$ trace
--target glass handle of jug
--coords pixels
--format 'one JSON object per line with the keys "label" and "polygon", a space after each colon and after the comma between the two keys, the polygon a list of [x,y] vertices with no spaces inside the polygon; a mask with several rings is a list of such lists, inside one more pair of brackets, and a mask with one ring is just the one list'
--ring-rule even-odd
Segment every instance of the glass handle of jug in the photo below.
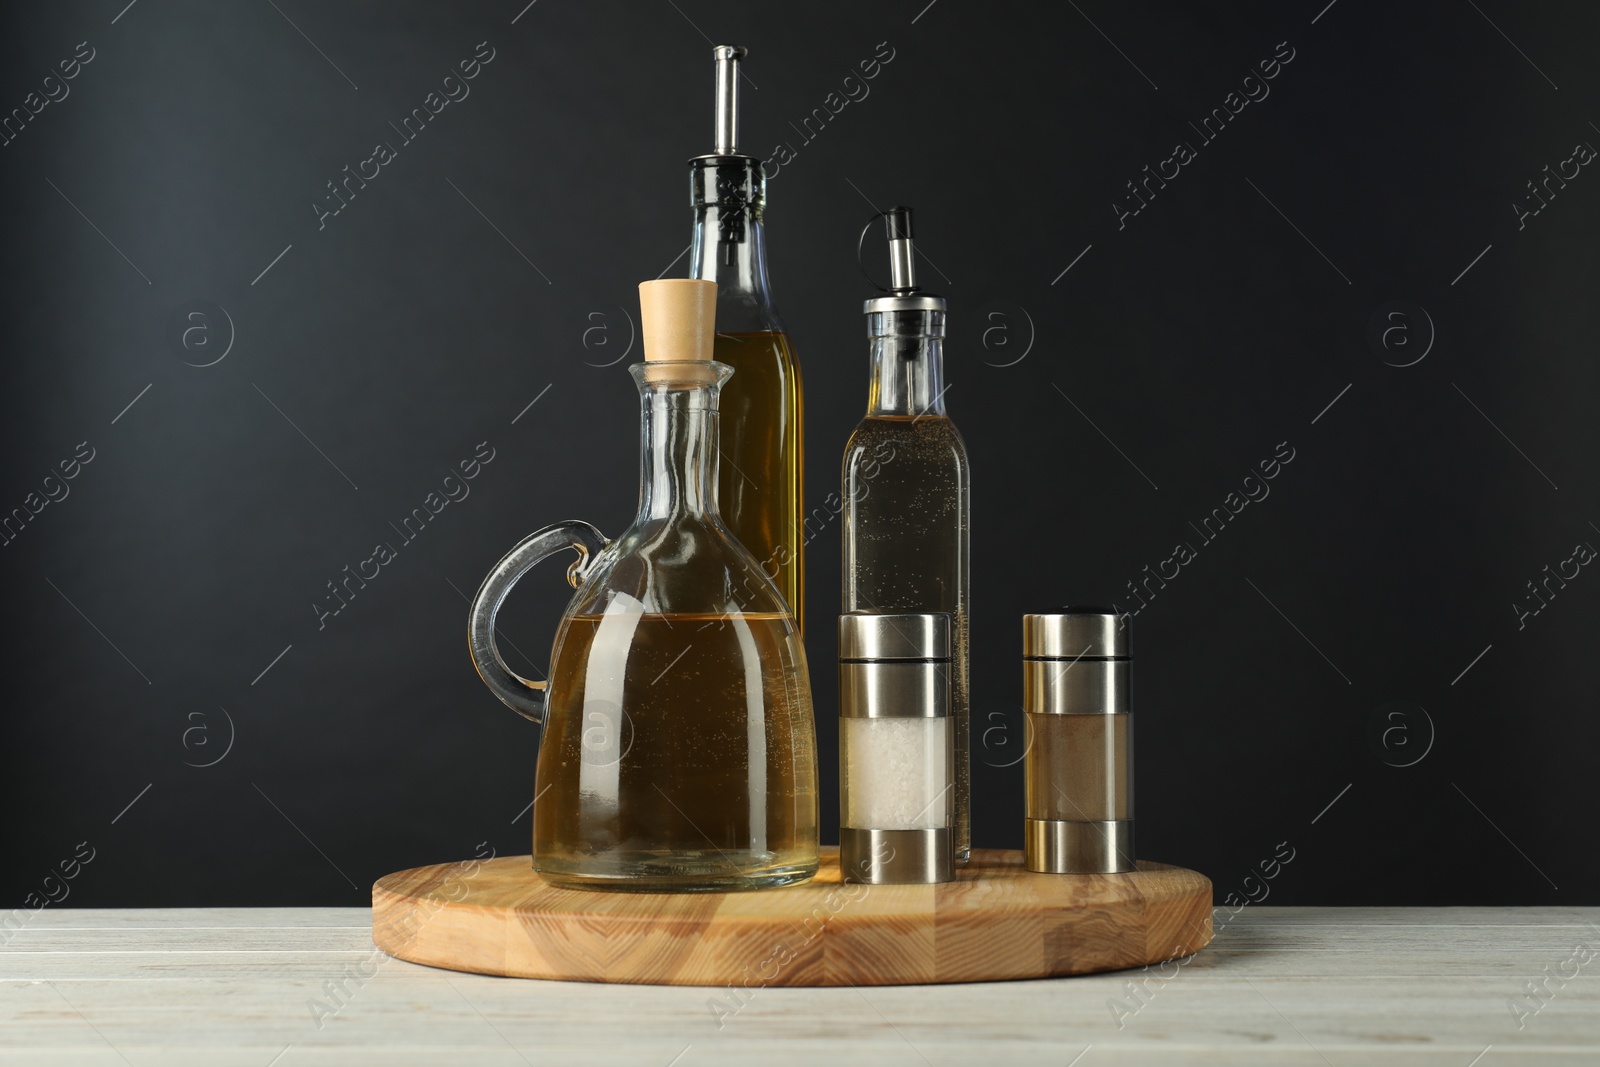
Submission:
{"label": "glass handle of jug", "polygon": [[493,567],[472,600],[469,618],[469,647],[473,662],[482,680],[506,706],[535,722],[543,722],[547,699],[546,682],[525,679],[510,670],[495,643],[495,621],[501,605],[518,580],[537,563],[565,549],[574,549],[579,557],[567,569],[568,583],[577,589],[588,576],[608,542],[600,531],[586,522],[571,520],[544,527],[524,539]]}

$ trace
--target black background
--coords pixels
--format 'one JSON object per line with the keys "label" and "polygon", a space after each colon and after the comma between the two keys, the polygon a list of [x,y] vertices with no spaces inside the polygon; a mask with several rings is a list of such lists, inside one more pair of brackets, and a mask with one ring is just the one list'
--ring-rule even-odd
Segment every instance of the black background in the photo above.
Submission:
{"label": "black background", "polygon": [[[967,438],[975,474],[974,773],[977,844],[1021,845],[1020,614],[1099,600],[1136,608],[1125,586],[1189,541],[1198,553],[1134,618],[1140,853],[1209,874],[1221,899],[1287,840],[1296,857],[1270,885],[1274,904],[1600,904],[1592,836],[1598,577],[1588,567],[1518,626],[1525,584],[1600,538],[1596,489],[1595,234],[1600,180],[1586,168],[1520,228],[1513,204],[1582,142],[1596,144],[1596,12],[1588,5],[1300,3],[1080,5],[637,3],[135,3],[12,5],[0,43],[0,107],[8,114],[86,39],[95,57],[0,155],[4,357],[2,506],[9,514],[86,440],[95,459],[0,552],[6,604],[3,905],[16,908],[82,840],[96,849],[65,905],[358,904],[381,873],[479,851],[527,852],[536,728],[506,711],[477,681],[464,647],[465,598],[502,552],[534,527],[576,516],[618,533],[636,502],[636,397],[626,369],[639,280],[687,272],[687,157],[710,150],[713,39],[748,45],[743,145],[765,157],[782,141],[795,152],[768,187],[773,282],[806,378],[809,501],[820,505],[866,396],[866,356],[854,238],[876,206],[915,205],[927,282],[951,298],[948,408]],[[484,440],[496,457],[390,566],[320,630],[313,604]],[[837,606],[837,524],[813,541],[807,565],[826,830],[837,822],[831,620]],[[470,87],[320,230],[315,202],[485,40],[494,55]],[[565,590],[554,568],[525,581],[503,627],[542,669]],[[1211,544],[1191,529],[1283,442],[1295,457]],[[1192,129],[1282,43],[1295,56],[1211,144]],[[1114,203],[1181,140],[1198,156],[1120,229]],[[893,56],[809,142],[794,128],[877,52]],[[183,348],[170,329],[199,300],[217,304],[205,348]],[[1368,338],[1375,313],[1405,301],[1386,348]]]}

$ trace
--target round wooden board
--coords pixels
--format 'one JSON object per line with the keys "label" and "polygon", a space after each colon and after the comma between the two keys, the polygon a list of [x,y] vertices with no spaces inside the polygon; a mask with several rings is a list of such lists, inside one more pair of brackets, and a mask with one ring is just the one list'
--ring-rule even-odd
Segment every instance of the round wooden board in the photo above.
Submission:
{"label": "round wooden board", "polygon": [[742,893],[635,893],[551,888],[534,872],[528,856],[435,865],[386,875],[373,886],[373,934],[376,945],[394,957],[430,966],[495,975],[565,980],[678,985],[807,986],[943,983],[1038,978],[1129,968],[1194,953],[1211,941],[1212,883],[1195,871],[1142,861],[1137,872],[1118,875],[1044,875],[1025,871],[1020,851],[977,850],[954,883],[928,886],[872,886],[842,883],[835,849],[824,849],[818,876],[804,885]]}

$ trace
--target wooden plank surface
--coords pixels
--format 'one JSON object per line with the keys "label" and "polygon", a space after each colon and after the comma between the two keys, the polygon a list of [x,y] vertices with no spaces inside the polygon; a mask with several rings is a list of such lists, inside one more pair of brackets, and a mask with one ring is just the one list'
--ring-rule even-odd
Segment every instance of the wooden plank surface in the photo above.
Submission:
{"label": "wooden plank surface", "polygon": [[816,877],[800,885],[749,893],[626,893],[552,888],[534,872],[529,856],[436,865],[385,875],[373,887],[375,943],[402,960],[468,972],[546,979],[733,987],[846,986],[989,981],[1048,977],[1127,968],[1191,955],[1211,940],[1211,882],[1193,871],[1146,861],[1127,874],[1058,876],[1029,873],[1017,851],[977,850],[954,882],[930,885],[843,884],[836,848],[825,848]]}
{"label": "wooden plank surface", "polygon": [[[1053,980],[966,985],[853,988],[756,988],[739,998],[706,988],[604,985],[498,979],[421,967],[384,956],[371,944],[367,909],[44,910],[0,948],[0,1065],[138,1065],[285,1067],[318,1064],[628,1065],[690,1067],[697,1064],[844,1065],[1153,1064],[1366,1065],[1592,1065],[1600,1061],[1600,957],[1559,986],[1555,979],[1579,942],[1600,949],[1600,909],[1289,909],[1249,906],[1218,926],[1214,945],[1181,965]],[[1549,999],[1519,1027],[1507,1001],[1543,979]]]}

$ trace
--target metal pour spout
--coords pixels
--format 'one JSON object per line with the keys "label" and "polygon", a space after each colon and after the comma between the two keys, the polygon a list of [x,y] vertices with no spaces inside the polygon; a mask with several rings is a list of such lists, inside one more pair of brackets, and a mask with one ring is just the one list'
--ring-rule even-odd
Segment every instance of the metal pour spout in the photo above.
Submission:
{"label": "metal pour spout", "polygon": [[890,257],[891,291],[898,293],[916,290],[912,222],[912,211],[910,207],[898,206],[890,209],[884,213],[885,229]]}
{"label": "metal pour spout", "polygon": [[[862,242],[878,218],[882,217],[890,262],[890,285],[885,292],[870,272],[863,271],[881,294],[866,301],[862,307],[866,314],[913,312],[940,312],[942,332],[942,313],[946,311],[946,302],[943,297],[925,291],[919,286],[916,278],[914,237],[912,221],[913,209],[906,206],[895,206],[878,214],[864,226],[860,236]],[[858,242],[858,261],[863,246]],[[885,326],[887,322],[879,322],[876,326]]]}
{"label": "metal pour spout", "polygon": [[715,45],[714,50],[716,73],[716,108],[714,155],[738,155],[738,96],[739,62],[748,52],[743,46]]}

